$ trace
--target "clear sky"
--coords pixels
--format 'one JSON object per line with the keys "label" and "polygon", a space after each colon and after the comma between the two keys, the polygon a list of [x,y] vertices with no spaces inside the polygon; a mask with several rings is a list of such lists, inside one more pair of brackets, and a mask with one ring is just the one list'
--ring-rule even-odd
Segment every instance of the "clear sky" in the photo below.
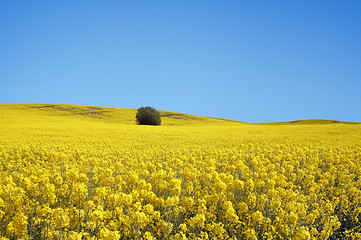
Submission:
{"label": "clear sky", "polygon": [[217,117],[249,122],[283,121],[316,118],[361,122],[361,1],[357,0],[256,1],[228,0],[184,0],[180,1],[160,0],[129,1],[111,0],[98,1],[84,0],[39,1],[2,0],[0,4],[0,103],[59,103],[127,108],[138,108],[142,106],[151,106],[157,109],[180,112],[202,116]]}

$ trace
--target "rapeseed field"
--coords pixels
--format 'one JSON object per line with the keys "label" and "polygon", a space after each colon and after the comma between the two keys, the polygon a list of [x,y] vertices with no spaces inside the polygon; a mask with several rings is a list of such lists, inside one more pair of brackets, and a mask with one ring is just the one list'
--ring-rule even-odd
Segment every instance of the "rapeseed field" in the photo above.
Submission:
{"label": "rapeseed field", "polygon": [[26,104],[0,104],[0,239],[189,239],[361,239],[361,125],[318,121],[270,124],[251,124],[161,111],[162,116],[162,126],[140,126],[135,124],[136,110],[64,105]]}

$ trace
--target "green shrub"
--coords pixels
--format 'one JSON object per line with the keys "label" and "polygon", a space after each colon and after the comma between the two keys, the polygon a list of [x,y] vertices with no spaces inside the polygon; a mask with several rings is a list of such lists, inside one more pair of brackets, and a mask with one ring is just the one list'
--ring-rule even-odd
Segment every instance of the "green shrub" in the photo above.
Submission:
{"label": "green shrub", "polygon": [[161,125],[161,116],[159,112],[155,109],[151,107],[147,106],[149,107],[142,107],[137,110],[136,119],[137,124],[140,125]]}

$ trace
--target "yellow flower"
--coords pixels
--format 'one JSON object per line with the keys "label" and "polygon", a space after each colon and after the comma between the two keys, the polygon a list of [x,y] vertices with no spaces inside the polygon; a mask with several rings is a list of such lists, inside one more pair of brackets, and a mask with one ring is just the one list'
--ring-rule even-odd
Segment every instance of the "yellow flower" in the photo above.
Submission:
{"label": "yellow flower", "polygon": [[297,232],[295,238],[295,239],[300,240],[307,240],[311,239],[311,235],[309,231],[308,231],[306,227],[300,227],[302,228],[298,231]]}
{"label": "yellow flower", "polygon": [[248,207],[246,203],[244,202],[240,202],[242,203],[238,204],[238,209],[239,213],[246,213],[248,211]]}
{"label": "yellow flower", "polygon": [[186,233],[188,230],[186,224],[183,223],[179,225],[179,229],[184,233]]}
{"label": "yellow flower", "polygon": [[165,206],[168,207],[173,207],[178,205],[179,203],[179,197],[177,196],[173,196],[175,197],[168,197],[165,203]]}
{"label": "yellow flower", "polygon": [[204,226],[204,224],[206,220],[206,218],[204,214],[197,214],[197,215],[191,218],[187,221],[187,226],[188,224],[191,229],[199,227],[197,228],[203,228]]}
{"label": "yellow flower", "polygon": [[277,199],[272,199],[270,203],[270,207],[274,210],[278,210],[279,209],[281,205],[281,201]]}
{"label": "yellow flower", "polygon": [[296,213],[292,212],[290,212],[288,218],[288,222],[291,223],[296,224],[296,223],[298,220],[298,215]]}
{"label": "yellow flower", "polygon": [[117,231],[111,231],[104,227],[105,228],[103,228],[99,231],[98,235],[100,239],[109,240],[119,239],[121,236],[119,232]]}
{"label": "yellow flower", "polygon": [[259,211],[255,211],[257,212],[252,213],[252,219],[257,223],[262,223],[263,221],[263,216],[261,212]]}
{"label": "yellow flower", "polygon": [[257,235],[254,229],[247,229],[245,232],[245,238],[248,240],[257,240]]}
{"label": "yellow flower", "polygon": [[153,240],[157,238],[154,238],[151,232],[148,231],[144,233],[144,237],[142,237],[146,240]]}

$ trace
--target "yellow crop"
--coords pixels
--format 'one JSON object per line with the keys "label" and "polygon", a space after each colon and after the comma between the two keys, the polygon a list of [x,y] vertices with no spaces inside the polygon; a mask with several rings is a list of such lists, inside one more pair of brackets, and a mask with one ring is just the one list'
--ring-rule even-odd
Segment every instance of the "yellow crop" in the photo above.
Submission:
{"label": "yellow crop", "polygon": [[162,112],[162,126],[135,126],[135,110],[64,105],[20,104],[0,104],[0,239],[326,239],[330,237],[361,239],[361,124],[318,124],[323,122],[300,124],[277,124],[265,125],[249,124],[166,112]]}

